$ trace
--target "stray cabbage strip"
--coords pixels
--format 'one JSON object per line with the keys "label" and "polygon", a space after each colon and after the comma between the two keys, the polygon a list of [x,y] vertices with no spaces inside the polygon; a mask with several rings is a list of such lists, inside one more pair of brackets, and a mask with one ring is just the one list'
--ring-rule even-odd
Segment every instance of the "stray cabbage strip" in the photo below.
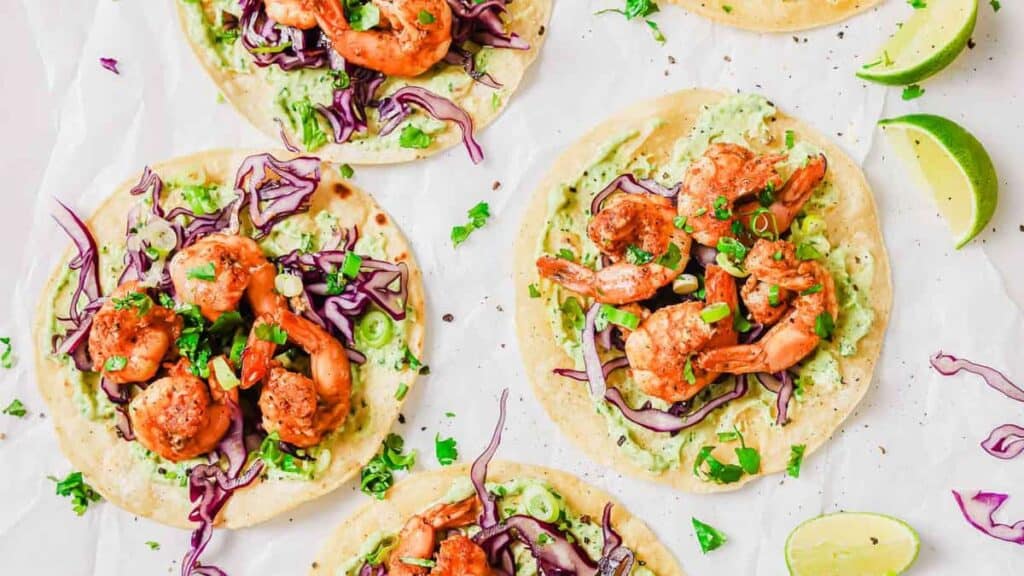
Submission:
{"label": "stray cabbage strip", "polygon": [[1020,402],[1024,402],[1024,390],[1013,383],[1001,372],[991,367],[947,354],[940,351],[930,358],[930,365],[944,376],[951,376],[963,371],[981,376],[988,385],[1010,398]]}
{"label": "stray cabbage strip", "polygon": [[982,448],[990,455],[997,458],[1007,460],[1012,459],[1024,452],[1024,427],[1013,424],[1004,424],[994,429],[986,439],[981,444]]}
{"label": "stray cabbage strip", "polygon": [[952,494],[966,520],[979,531],[991,537],[1024,546],[1024,519],[1011,525],[1001,523],[995,520],[994,516],[1010,496],[1006,494],[980,491],[962,493],[953,489]]}

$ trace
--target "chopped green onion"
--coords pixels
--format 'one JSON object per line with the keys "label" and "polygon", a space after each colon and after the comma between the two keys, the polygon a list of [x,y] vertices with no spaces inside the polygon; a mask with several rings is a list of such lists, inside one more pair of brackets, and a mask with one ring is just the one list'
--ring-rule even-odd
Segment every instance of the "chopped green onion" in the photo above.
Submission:
{"label": "chopped green onion", "polygon": [[409,389],[407,384],[403,382],[404,383],[400,383],[394,395],[395,399],[400,401],[404,399],[407,394]]}
{"label": "chopped green onion", "polygon": [[189,279],[194,279],[206,281],[212,281],[216,279],[214,263],[208,261],[208,263],[189,269],[186,273],[186,277]]}
{"label": "chopped green onion", "polygon": [[800,444],[790,446],[790,455],[787,466],[787,475],[794,478],[798,478],[800,474],[802,463],[806,448],[806,445]]}
{"label": "chopped green onion", "polygon": [[683,372],[684,378],[687,383],[691,385],[695,384],[696,378],[693,368],[692,363],[692,357],[687,357]]}
{"label": "chopped green onion", "polygon": [[701,310],[700,315],[701,319],[706,323],[710,324],[726,318],[730,316],[731,312],[729,305],[723,302],[719,302],[710,305]]}
{"label": "chopped green onion", "polygon": [[561,515],[562,510],[562,506],[557,497],[548,489],[540,485],[530,484],[523,492],[521,499],[528,515],[541,521],[546,522],[553,523],[557,521]]}
{"label": "chopped green onion", "polygon": [[104,371],[109,372],[116,372],[125,368],[127,364],[127,357],[114,355],[107,358],[104,364]]}
{"label": "chopped green onion", "polygon": [[602,304],[599,311],[599,317],[606,321],[626,328],[630,330],[635,330],[639,323],[639,319],[634,313],[619,309],[607,304]]}
{"label": "chopped green onion", "polygon": [[362,257],[350,251],[346,253],[345,259],[340,270],[345,277],[352,279],[356,278],[358,276],[362,263]]}
{"label": "chopped green onion", "polygon": [[768,302],[771,307],[778,307],[780,304],[780,296],[779,285],[770,285],[768,295]]}
{"label": "chopped green onion", "polygon": [[699,279],[695,276],[691,274],[682,274],[674,279],[672,287],[674,293],[682,295],[691,294],[700,289]]}
{"label": "chopped green onion", "polygon": [[785,145],[787,149],[792,149],[795,144],[795,134],[793,130],[785,130]]}
{"label": "chopped green onion", "polygon": [[532,283],[528,285],[528,291],[530,298],[540,298],[541,294],[539,290],[536,285]]}
{"label": "chopped green onion", "polygon": [[823,285],[819,283],[814,285],[801,292],[801,295],[809,295],[817,293],[823,291]]}
{"label": "chopped green onion", "polygon": [[815,318],[815,325],[814,329],[816,334],[821,338],[827,340],[831,338],[835,328],[834,321],[831,315],[828,311],[823,311]]}
{"label": "chopped green onion", "polygon": [[385,313],[379,310],[371,310],[360,319],[356,326],[356,338],[359,343],[375,349],[381,348],[390,342],[392,338],[394,324],[391,318]]}

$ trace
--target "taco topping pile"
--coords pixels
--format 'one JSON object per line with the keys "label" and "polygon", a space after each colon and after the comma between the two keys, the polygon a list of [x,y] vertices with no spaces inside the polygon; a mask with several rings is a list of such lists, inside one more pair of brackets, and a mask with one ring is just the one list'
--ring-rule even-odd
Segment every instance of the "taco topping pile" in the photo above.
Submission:
{"label": "taco topping pile", "polygon": [[[66,308],[54,318],[54,354],[65,359],[86,417],[112,419],[121,438],[133,443],[140,458],[155,465],[159,479],[186,484],[194,507],[189,519],[199,524],[181,573],[190,575],[210,537],[214,519],[235,490],[250,484],[265,471],[275,477],[310,480],[329,465],[331,452],[320,444],[353,417],[353,390],[368,352],[400,340],[397,325],[406,318],[409,266],[372,257],[359,244],[358,228],[342,229],[327,210],[317,215],[313,232],[296,234],[297,220],[305,217],[320,181],[320,159],[305,157],[284,161],[264,153],[244,159],[233,183],[212,182],[195,173],[196,182],[166,182],[148,167],[131,193],[136,201],[129,213],[124,245],[98,246],[87,225],[63,204],[55,217],[78,248],[65,276],[65,286],[78,277]],[[105,284],[116,285],[107,295],[101,293],[101,252],[108,267]]]}
{"label": "taco topping pile", "polygon": [[[602,164],[585,173],[581,183],[607,182],[590,196],[577,185],[561,189],[549,202],[549,222],[536,265],[541,282],[530,294],[547,297],[557,339],[584,369],[558,369],[557,374],[589,384],[591,392],[622,446],[655,473],[678,464],[679,432],[698,426],[719,409],[748,394],[756,381],[772,398],[774,424],[784,427],[790,419],[792,399],[814,383],[814,370],[838,371],[833,349],[845,356],[852,354],[873,320],[845,269],[843,250],[830,247],[824,218],[814,213],[834,197],[825,155],[787,130],[784,142],[761,142],[763,121],[775,110],[761,97],[734,96],[705,111],[689,139],[679,142],[674,166],[653,167],[646,157],[634,159],[617,174]],[[714,472],[713,446],[705,446],[697,457],[693,473],[706,481],[731,484],[743,474],[708,474],[707,462]],[[643,448],[636,439],[638,430],[669,435],[662,451]],[[735,121],[743,128],[729,133],[722,118],[745,114]],[[758,473],[758,466],[734,466],[737,472]],[[724,428],[733,429],[736,423],[723,420]],[[675,181],[670,187],[657,180]]]}
{"label": "taco topping pile", "polygon": [[559,574],[569,576],[631,574],[642,576],[654,574],[639,562],[634,551],[626,547],[611,523],[612,503],[606,504],[600,525],[593,519],[576,513],[546,481],[527,478],[517,478],[498,484],[487,483],[487,468],[499,446],[506,413],[507,389],[501,396],[499,419],[489,445],[473,464],[469,478],[454,484],[444,498],[422,512],[407,519],[398,534],[375,532],[363,544],[359,554],[342,565],[337,574],[347,576],[400,576],[429,574],[433,576],[492,576],[522,574]]}
{"label": "taco topping pile", "polygon": [[[310,152],[330,142],[339,144],[362,139],[372,134],[385,137],[402,126],[398,144],[405,148],[428,148],[444,122],[454,122],[461,128],[464,143],[474,163],[481,162],[484,153],[474,138],[472,117],[450,99],[438,93],[440,87],[452,95],[453,86],[426,88],[406,81],[425,83],[449,66],[462,70],[473,81],[497,90],[503,85],[483,69],[491,50],[529,50],[529,44],[507,29],[502,17],[510,0],[401,0],[393,2],[374,2],[355,0],[181,0],[189,15],[189,32],[199,44],[213,51],[221,67],[234,73],[252,73],[254,65],[269,84],[279,88],[274,103],[279,112],[277,121],[301,137],[301,145]],[[414,106],[424,111],[434,122],[407,122]]]}

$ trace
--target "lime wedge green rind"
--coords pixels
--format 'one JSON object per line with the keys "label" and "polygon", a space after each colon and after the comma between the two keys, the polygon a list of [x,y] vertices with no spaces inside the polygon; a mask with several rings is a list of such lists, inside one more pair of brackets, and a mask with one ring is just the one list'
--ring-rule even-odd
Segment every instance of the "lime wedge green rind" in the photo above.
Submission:
{"label": "lime wedge green rind", "polygon": [[[914,114],[881,120],[879,124],[899,153],[909,162],[916,164],[918,179],[931,189],[937,204],[953,233],[956,248],[961,248],[986,228],[998,204],[998,176],[991,158],[978,139],[957,123],[939,116],[927,114]],[[901,131],[907,137],[900,140]]]}
{"label": "lime wedge green rind", "polygon": [[896,576],[906,571],[916,560],[920,547],[920,540],[915,530],[902,520],[882,514],[868,513],[840,512],[810,519],[796,527],[787,538],[785,552],[787,565],[791,576]]}
{"label": "lime wedge green rind", "polygon": [[861,67],[856,74],[860,78],[887,85],[905,85],[919,82],[937,73],[952,63],[967,45],[974,30],[977,18],[978,0],[929,0],[925,8],[916,10],[907,22],[902,25],[869,62],[877,64]]}

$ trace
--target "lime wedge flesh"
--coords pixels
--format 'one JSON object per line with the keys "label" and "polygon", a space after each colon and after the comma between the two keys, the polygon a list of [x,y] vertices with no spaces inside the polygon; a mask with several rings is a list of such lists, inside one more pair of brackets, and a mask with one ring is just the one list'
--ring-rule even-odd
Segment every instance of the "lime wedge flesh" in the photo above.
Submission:
{"label": "lime wedge flesh", "polygon": [[897,576],[911,566],[917,557],[920,543],[917,533],[905,522],[889,516],[871,513],[840,512],[811,519],[798,526],[790,535],[786,543],[786,561],[792,576]]}
{"label": "lime wedge flesh", "polygon": [[962,247],[984,229],[992,217],[998,202],[998,179],[993,163],[981,143],[963,127],[943,117],[925,114],[916,114],[879,121],[879,123],[896,152],[911,169],[919,183],[930,189],[940,210],[951,230],[957,248]]}
{"label": "lime wedge flesh", "polygon": [[910,19],[904,23],[873,58],[857,72],[857,76],[879,83],[891,85],[903,85],[918,82],[940,71],[950,64],[963,50],[970,38],[976,23],[978,0],[927,0],[925,8],[915,10]]}

